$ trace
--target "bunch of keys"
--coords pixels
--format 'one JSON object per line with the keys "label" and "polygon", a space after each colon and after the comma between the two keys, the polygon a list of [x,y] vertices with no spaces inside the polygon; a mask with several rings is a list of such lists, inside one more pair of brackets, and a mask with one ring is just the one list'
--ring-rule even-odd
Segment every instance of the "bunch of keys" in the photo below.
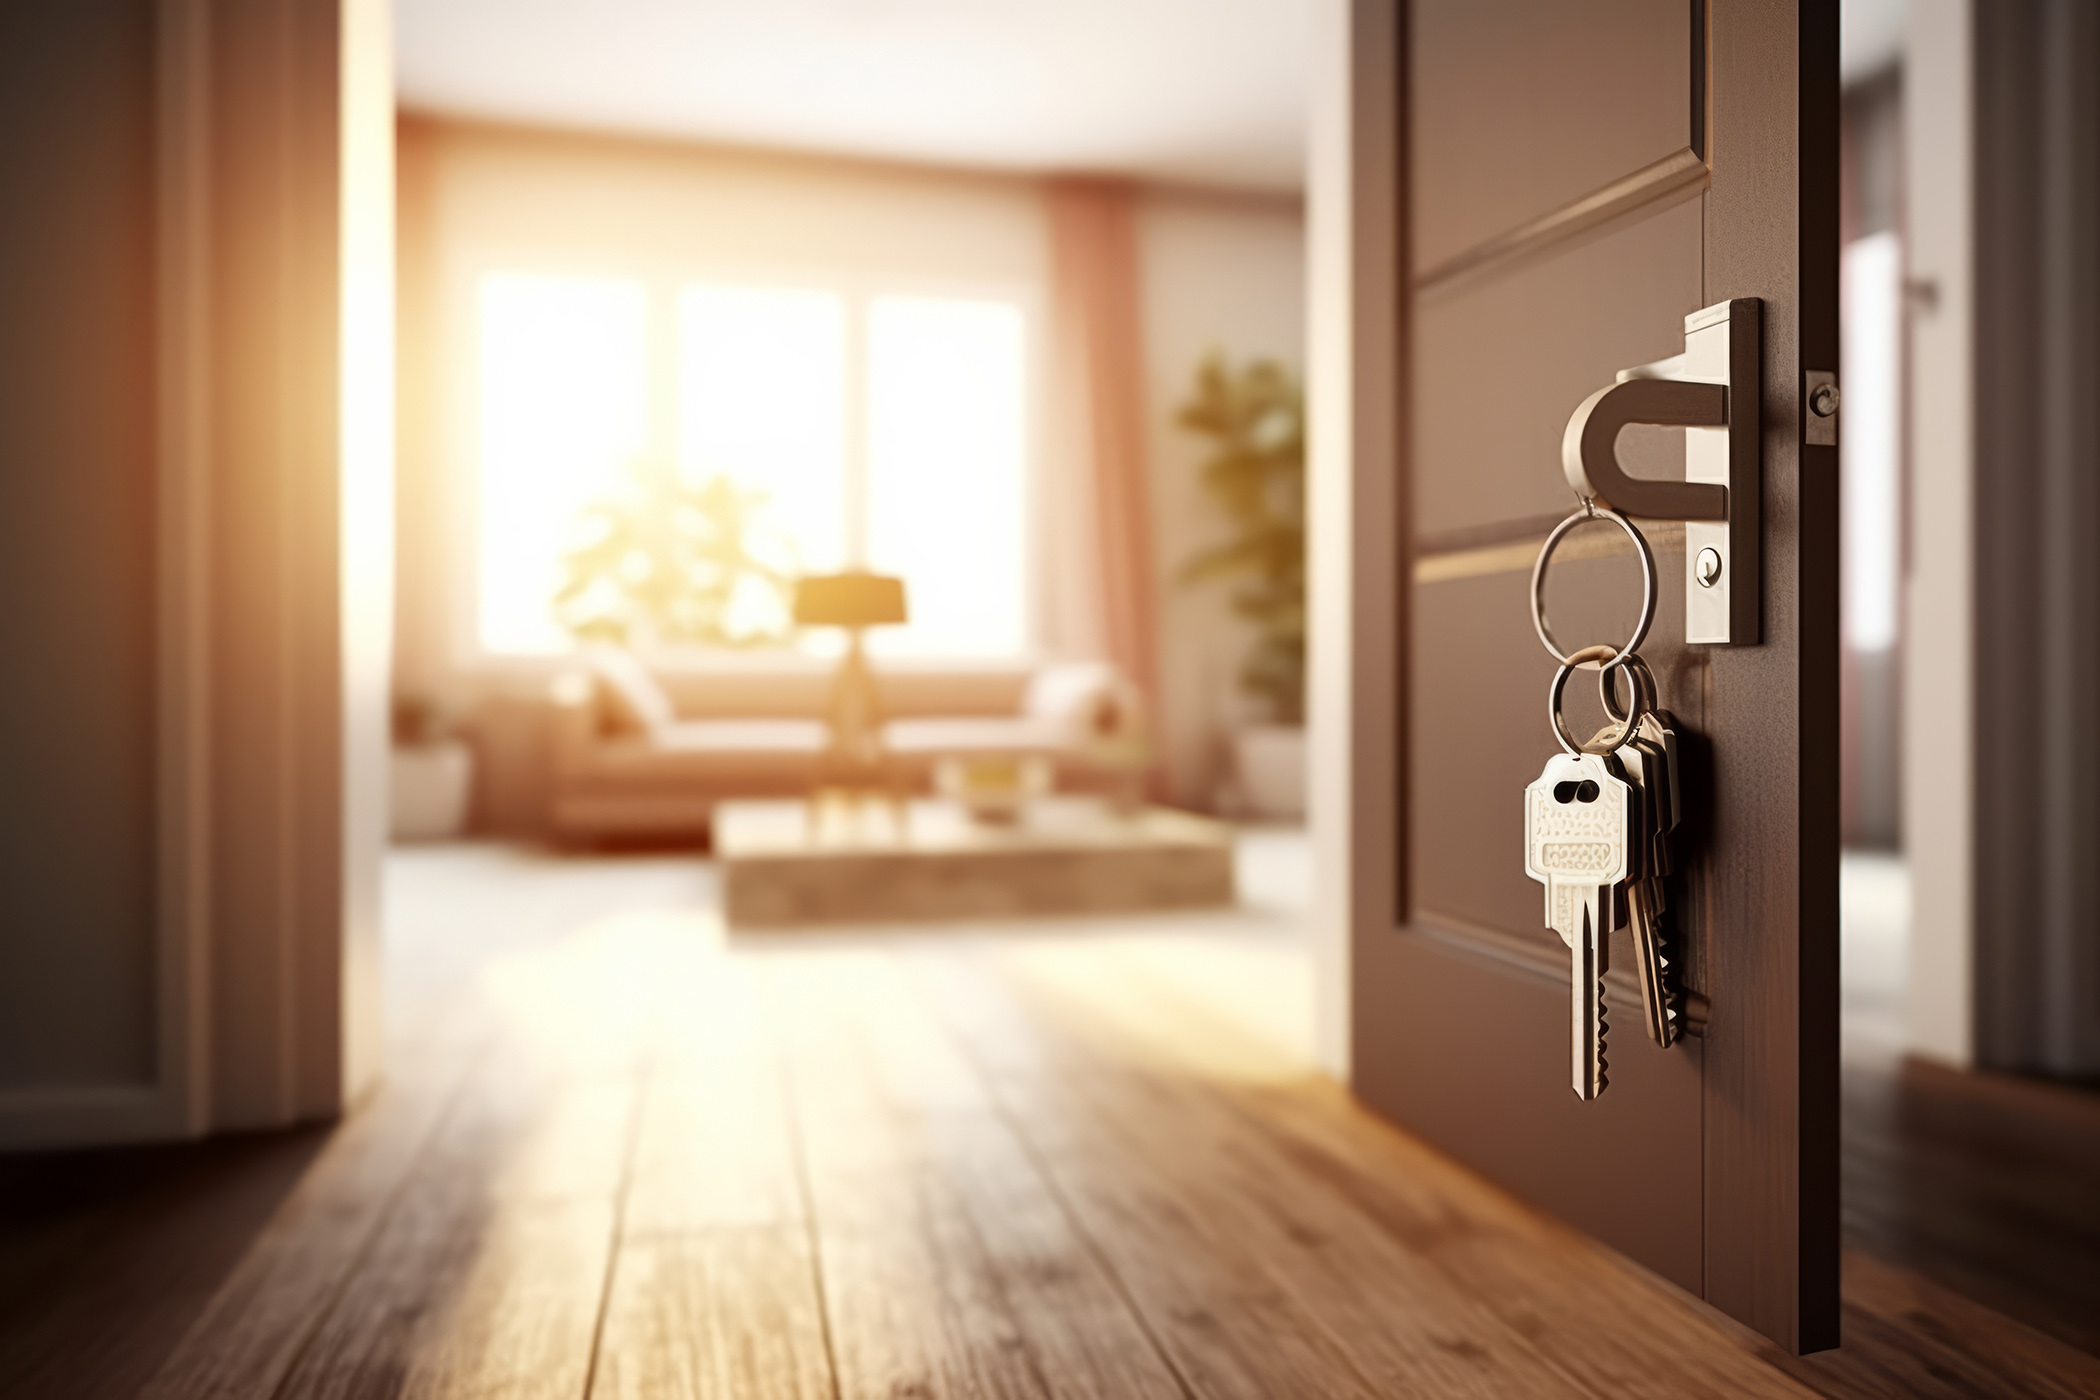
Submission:
{"label": "bunch of keys", "polygon": [[[1630,876],[1624,891],[1649,1039],[1666,1048],[1677,1039],[1679,1015],[1671,950],[1662,922],[1667,907],[1665,878],[1673,871],[1672,836],[1683,815],[1678,773],[1676,719],[1658,706],[1654,677],[1638,653],[1630,653],[1619,666],[1607,665],[1600,675],[1600,695],[1611,721],[1593,735],[1589,749],[1609,743],[1624,775],[1634,788],[1633,863],[1640,873]],[[1624,669],[1634,688],[1631,738],[1624,737],[1628,715],[1615,704],[1615,672]]]}
{"label": "bunch of keys", "polygon": [[[1654,565],[1645,540],[1626,519],[1585,501],[1585,509],[1562,523],[1548,539],[1534,572],[1533,611],[1540,638],[1560,665],[1549,693],[1549,720],[1564,752],[1554,755],[1526,792],[1526,872],[1544,886],[1545,920],[1567,943],[1570,954],[1572,1085],[1579,1099],[1593,1100],[1607,1087],[1605,975],[1612,931],[1631,925],[1647,1032],[1659,1046],[1676,1040],[1679,1020],[1669,946],[1662,920],[1666,908],[1664,879],[1672,869],[1671,836],[1681,817],[1675,719],[1658,707],[1655,680],[1637,650],[1654,615]],[[1572,527],[1592,518],[1610,520],[1632,537],[1643,564],[1646,597],[1641,619],[1625,647],[1596,646],[1563,656],[1544,619],[1544,571],[1555,545]],[[1601,698],[1611,721],[1585,745],[1574,742],[1560,710],[1567,681],[1576,668],[1599,666]],[[1622,711],[1615,700],[1620,671],[1629,679],[1629,702]]]}

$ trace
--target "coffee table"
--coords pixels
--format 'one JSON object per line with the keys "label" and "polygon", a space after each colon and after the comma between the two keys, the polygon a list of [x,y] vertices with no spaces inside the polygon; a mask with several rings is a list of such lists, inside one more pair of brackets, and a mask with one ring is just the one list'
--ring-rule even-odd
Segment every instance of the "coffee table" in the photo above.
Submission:
{"label": "coffee table", "polygon": [[878,802],[826,808],[799,802],[728,802],[715,809],[714,842],[722,880],[724,914],[731,927],[749,928],[1200,908],[1230,904],[1234,897],[1232,829],[1215,820],[1159,807],[1120,808],[1100,799],[1073,796],[1037,799],[1012,824],[975,822],[957,803],[915,800],[900,810]]}

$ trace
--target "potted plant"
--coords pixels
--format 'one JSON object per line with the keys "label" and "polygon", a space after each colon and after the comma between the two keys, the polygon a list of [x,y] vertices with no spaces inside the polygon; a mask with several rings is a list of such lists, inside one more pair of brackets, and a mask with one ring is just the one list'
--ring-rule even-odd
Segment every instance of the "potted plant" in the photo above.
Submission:
{"label": "potted plant", "polygon": [[1280,818],[1300,817],[1305,809],[1305,465],[1303,392],[1297,374],[1274,360],[1260,359],[1236,367],[1214,352],[1198,368],[1194,390],[1176,415],[1180,426],[1210,442],[1200,481],[1231,522],[1230,536],[1187,561],[1180,576],[1187,583],[1230,578],[1232,610],[1254,629],[1253,641],[1238,673],[1239,690],[1251,700],[1257,719],[1238,728],[1233,739],[1240,794],[1257,815]]}
{"label": "potted plant", "polygon": [[758,527],[764,497],[717,473],[693,484],[668,463],[641,458],[630,466],[621,490],[585,508],[579,522],[580,542],[562,557],[562,579],[552,602],[558,623],[579,640],[631,649],[667,645],[749,648],[782,645],[790,636],[790,602],[794,573],[788,547]]}

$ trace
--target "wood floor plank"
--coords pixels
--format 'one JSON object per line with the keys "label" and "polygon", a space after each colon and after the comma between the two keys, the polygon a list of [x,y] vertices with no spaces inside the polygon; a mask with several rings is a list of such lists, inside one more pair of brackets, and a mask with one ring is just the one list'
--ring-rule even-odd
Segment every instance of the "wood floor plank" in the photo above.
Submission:
{"label": "wood floor plank", "polygon": [[1958,1071],[1914,1060],[1847,1065],[1844,1104],[1846,1225],[1848,1242],[1918,1271],[2087,1353],[2100,1354],[2100,1177],[2100,1095],[2073,1087],[1978,1071]]}
{"label": "wood floor plank", "polygon": [[652,1041],[652,1064],[623,1206],[619,1249],[591,1395],[626,1400],[699,1400],[703,1397],[751,1397],[755,1400],[816,1400],[833,1395],[833,1381],[793,1129],[776,1049],[761,1020],[756,968],[750,959],[724,957],[696,937],[668,948],[659,976],[674,993]]}
{"label": "wood floor plank", "polygon": [[[1292,1083],[1267,1075],[1241,1075],[1226,1098],[1277,1136],[1279,1150],[1301,1159],[1308,1173],[1334,1183],[1395,1235],[1437,1262],[1457,1282],[1506,1310],[1514,1324],[1582,1342],[1554,1353],[1600,1389],[1629,1394],[1770,1394],[1775,1375],[1757,1376],[1760,1365],[1833,1400],[1881,1400],[1885,1397],[2050,1397],[2095,1394],[2091,1357],[1909,1273],[1857,1253],[1847,1257],[1843,1349],[1807,1359],[1791,1357],[1531,1210],[1362,1110],[1340,1088],[1314,1078]],[[1066,1023],[1072,1045],[1105,1035],[1128,1047],[1131,1026],[1142,1019],[1141,1049],[1169,1065],[1199,1064],[1216,1019],[1210,1008],[1198,1006],[1181,1026],[1174,988],[1114,976],[1085,981],[1035,977],[1062,995],[1122,1003],[1089,1024],[1082,1018]],[[1647,1319],[1642,1329],[1613,1324],[1627,1315]]]}
{"label": "wood floor plank", "polygon": [[[1453,1293],[1433,1272],[1406,1258],[1327,1193],[1307,1191],[1250,1152],[1248,1135],[1236,1122],[1125,1074],[1114,1060],[1083,1064],[1063,1051],[1056,1028],[1038,1024],[1024,1006],[998,1003],[1001,988],[967,984],[967,973],[943,959],[946,985],[979,1042],[991,1038],[1010,1047],[987,1054],[987,1063],[1013,1111],[1070,1192],[1099,1211],[1103,1226],[1143,1245],[1145,1256],[1117,1257],[1118,1269],[1144,1269],[1158,1253],[1206,1261],[1219,1279],[1244,1292],[1249,1280],[1261,1280],[1260,1290],[1295,1302],[1299,1328],[1310,1322],[1324,1342],[1346,1359],[1346,1371],[1382,1394],[1404,1387],[1457,1396],[1585,1394],[1477,1301]],[[1145,1224],[1169,1212],[1189,1222],[1204,1239],[1199,1253],[1181,1241],[1144,1240],[1130,1233],[1133,1217]],[[1199,1335],[1185,1338],[1192,1372],[1224,1370],[1201,1355],[1214,1339]],[[1019,1058],[1035,1072],[1015,1072],[1012,1042],[1033,1032],[1038,1042]],[[1162,1314],[1171,1318],[1174,1304],[1162,1298]],[[1149,1195],[1150,1208],[1130,1209]]]}
{"label": "wood floor plank", "polygon": [[1771,1351],[1772,1363],[1796,1375],[1833,1400],[2063,1400],[2100,1396],[2100,1360],[1907,1271],[1854,1249],[1844,1259],[1843,1345],[1839,1350],[1799,1359]]}
{"label": "wood floor plank", "polygon": [[330,1132],[320,1127],[286,1133],[245,1135],[198,1142],[0,1157],[0,1394],[12,1400],[134,1400],[188,1338],[191,1329],[272,1226],[329,1145]]}
{"label": "wood floor plank", "polygon": [[485,998],[468,997],[450,1019],[408,1047],[414,1057],[402,1067],[338,1127],[320,1158],[141,1393],[141,1400],[266,1400],[275,1395],[320,1318],[327,1314],[422,1154],[464,1091],[495,1033],[495,1019]]}
{"label": "wood floor plank", "polygon": [[[1408,1199],[1395,1202],[1376,1180],[1337,1170],[1268,1130],[1240,1104],[1249,1092],[1287,1100],[1325,1100],[1316,1076],[1252,1075],[1243,1051],[1238,1075],[1209,1079],[1196,1074],[1217,1031],[1210,1018],[1176,1029],[1170,992],[1111,976],[1079,985],[1088,1005],[1072,1005],[1073,985],[1039,981],[1040,959],[1022,964],[1019,1005],[982,1021],[981,1039],[993,1042],[1031,1024],[1030,995],[1063,996],[1024,1062],[1039,1062],[1038,1092],[1053,1094],[1088,1085],[1101,1111],[1122,1120],[1142,1150],[1162,1158],[1178,1140],[1214,1146],[1186,1167],[1197,1189],[1216,1193],[1218,1212],[1248,1214],[1246,1203],[1288,1200],[1293,1208],[1264,1239],[1264,1258],[1350,1346],[1380,1355],[1397,1346],[1388,1318],[1408,1314],[1424,1321],[1411,1345],[1375,1364],[1423,1379],[1439,1394],[1484,1386],[1480,1393],[1542,1393],[1539,1382],[1438,1373],[1432,1364],[1452,1333],[1427,1322],[1440,1316],[1462,1325],[1472,1347],[1527,1352],[1563,1386],[1603,1396],[1802,1395],[1735,1340],[1725,1326],[1667,1286],[1628,1274],[1587,1240],[1549,1227],[1513,1233],[1507,1223],[1542,1224],[1500,1193],[1476,1187],[1472,1212],[1460,1211],[1443,1192],[1422,1190],[1423,1172],[1455,1180],[1470,1176],[1425,1152],[1404,1174],[1385,1169]],[[1142,1046],[1122,1036],[1137,1006],[1144,1007]],[[1327,1101],[1349,1118],[1370,1119],[1352,1103]],[[1182,1050],[1146,1065],[1143,1054],[1179,1045]]]}
{"label": "wood floor plank", "polygon": [[[724,947],[692,918],[634,917],[490,965],[466,1014],[436,1017],[389,1087],[339,1129],[146,1392],[156,1400],[340,1397],[758,1397],[775,1400],[1082,1396],[1171,1400],[1408,1395],[2010,1400],[2100,1396],[2100,1361],[1876,1257],[1847,1256],[1843,1350],[1793,1359],[1371,1115],[1311,1068],[1270,998],[1275,948],[1172,933],[936,942],[885,935],[766,949]],[[2079,1183],[2050,1167],[2048,1190],[2075,1195]]]}
{"label": "wood floor plank", "polygon": [[649,938],[616,930],[574,939],[504,970],[490,988],[500,1010],[499,1035],[452,1115],[425,1152],[339,1298],[321,1321],[278,1393],[297,1400],[498,1395],[536,1400],[576,1400],[585,1393],[637,1104],[651,991]]}
{"label": "wood floor plank", "polygon": [[817,1400],[834,1395],[807,1237],[800,1228],[754,1227],[687,1231],[623,1239],[591,1397],[621,1400]]}
{"label": "wood floor plank", "polygon": [[817,1229],[833,1351],[842,1397],[1179,1397],[1183,1392],[959,1054],[912,997],[898,995],[895,969],[885,955],[831,954],[769,961],[770,983],[786,1048]]}

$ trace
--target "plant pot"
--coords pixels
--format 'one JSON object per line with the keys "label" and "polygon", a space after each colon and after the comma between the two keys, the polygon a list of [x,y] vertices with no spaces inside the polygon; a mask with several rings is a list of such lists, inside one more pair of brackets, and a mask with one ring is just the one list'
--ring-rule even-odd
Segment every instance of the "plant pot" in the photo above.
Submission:
{"label": "plant pot", "polygon": [[472,754],[465,744],[449,740],[392,749],[390,764],[390,832],[396,842],[438,841],[458,838],[464,832],[472,782]]}
{"label": "plant pot", "polygon": [[1306,731],[1302,726],[1254,725],[1239,729],[1234,736],[1235,763],[1241,792],[1253,816],[1274,820],[1301,820],[1306,813],[1307,767]]}

